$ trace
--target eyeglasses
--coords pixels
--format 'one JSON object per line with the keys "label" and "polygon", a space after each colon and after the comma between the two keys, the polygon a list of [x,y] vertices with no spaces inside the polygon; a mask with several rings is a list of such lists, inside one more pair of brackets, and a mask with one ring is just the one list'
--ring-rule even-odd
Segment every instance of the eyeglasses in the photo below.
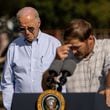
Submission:
{"label": "eyeglasses", "polygon": [[29,27],[25,28],[23,27],[19,27],[19,31],[22,32],[26,32],[26,30],[27,30],[32,33],[33,33],[33,32],[35,28],[33,27]]}

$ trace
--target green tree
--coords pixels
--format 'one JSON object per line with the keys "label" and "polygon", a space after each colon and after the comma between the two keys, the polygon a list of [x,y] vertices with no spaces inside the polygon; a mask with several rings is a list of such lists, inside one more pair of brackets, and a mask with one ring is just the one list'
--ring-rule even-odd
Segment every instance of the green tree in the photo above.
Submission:
{"label": "green tree", "polygon": [[[109,28],[110,18],[110,10],[109,5],[110,7],[110,1],[108,0],[59,0],[24,0],[1,0],[0,3],[0,9],[1,11],[0,16],[5,15],[11,16],[9,17],[15,16],[15,14],[18,10],[19,9],[25,6],[32,6],[36,8],[39,12],[41,17],[42,23],[42,28],[64,28],[65,25],[71,20],[77,18],[83,18],[89,21],[93,24],[94,27],[99,28]],[[6,5],[3,5],[4,4]]]}

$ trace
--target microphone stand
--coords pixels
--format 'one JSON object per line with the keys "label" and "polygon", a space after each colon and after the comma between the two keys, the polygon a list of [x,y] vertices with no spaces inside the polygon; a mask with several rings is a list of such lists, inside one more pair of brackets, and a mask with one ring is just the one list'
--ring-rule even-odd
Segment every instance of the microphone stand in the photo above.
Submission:
{"label": "microphone stand", "polygon": [[68,72],[66,70],[63,75],[62,73],[62,75],[59,80],[60,82],[59,83],[59,87],[57,88],[59,92],[60,91],[61,93],[62,89],[62,86],[66,84],[67,80]]}
{"label": "microphone stand", "polygon": [[55,75],[53,74],[51,74],[47,79],[47,85],[48,89],[56,90],[60,92],[62,91],[62,83],[59,82],[54,79]]}
{"label": "microphone stand", "polygon": [[55,76],[52,74],[47,78],[47,85],[48,89],[56,90],[60,92],[62,91],[62,86],[65,85],[65,84],[67,81],[68,72],[65,71],[64,74],[63,73],[59,80],[59,82],[54,79]]}

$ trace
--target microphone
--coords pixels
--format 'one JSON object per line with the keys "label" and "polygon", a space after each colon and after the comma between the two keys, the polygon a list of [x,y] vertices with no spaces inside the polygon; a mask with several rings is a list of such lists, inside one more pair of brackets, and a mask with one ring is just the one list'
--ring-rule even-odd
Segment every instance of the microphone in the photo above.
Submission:
{"label": "microphone", "polygon": [[62,76],[60,78],[60,84],[63,85],[67,82],[67,77],[71,76],[73,73],[76,67],[76,62],[75,64],[74,60],[70,59],[65,59],[64,62],[64,64],[63,64],[61,72],[62,72]]}
{"label": "microphone", "polygon": [[50,89],[57,89],[58,83],[58,82],[54,80],[54,77],[56,77],[60,75],[62,73],[60,73],[62,68],[63,62],[62,60],[55,59],[52,63],[48,71],[49,71],[49,77],[47,79],[47,87]]}
{"label": "microphone", "polygon": [[60,72],[62,68],[63,62],[62,60],[55,59],[52,63],[49,69],[49,75],[53,76],[57,76],[60,75]]}
{"label": "microphone", "polygon": [[[72,75],[76,67],[76,63],[72,60],[73,56],[73,52],[71,51],[70,51],[68,56],[64,61],[60,60],[57,59],[53,61],[48,71],[49,73],[49,77],[47,79],[47,85],[48,89],[53,89],[58,91],[62,91],[62,87],[67,81],[67,77]],[[62,75],[59,79],[59,81],[56,81],[54,77],[56,77],[60,75],[61,75],[62,73]]]}

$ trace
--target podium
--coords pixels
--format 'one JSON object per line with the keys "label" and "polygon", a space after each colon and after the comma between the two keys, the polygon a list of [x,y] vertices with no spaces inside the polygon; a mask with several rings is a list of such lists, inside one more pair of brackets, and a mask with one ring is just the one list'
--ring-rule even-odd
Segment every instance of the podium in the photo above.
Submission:
{"label": "podium", "polygon": [[[109,109],[106,105],[104,96],[96,93],[67,93],[63,94],[66,104],[66,110],[110,110],[110,107]],[[12,106],[11,110],[37,110],[36,107],[37,100],[40,94],[36,93],[14,93],[12,104]]]}

